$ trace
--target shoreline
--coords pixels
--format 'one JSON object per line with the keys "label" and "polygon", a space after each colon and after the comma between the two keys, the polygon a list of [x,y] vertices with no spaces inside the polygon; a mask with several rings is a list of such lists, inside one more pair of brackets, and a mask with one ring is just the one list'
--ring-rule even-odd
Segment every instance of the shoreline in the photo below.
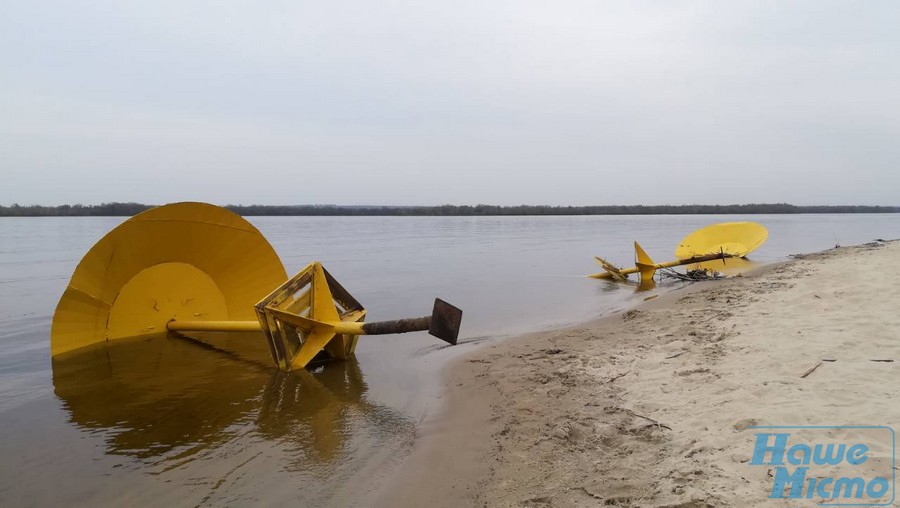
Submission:
{"label": "shoreline", "polygon": [[[457,505],[562,506],[605,504],[674,506],[739,505],[765,502],[771,483],[764,470],[747,466],[752,425],[862,423],[893,426],[900,418],[900,410],[886,411],[878,403],[889,403],[889,391],[863,403],[846,400],[840,382],[825,373],[860,368],[861,356],[876,354],[900,359],[900,348],[886,340],[900,322],[883,310],[900,304],[900,292],[889,285],[891,277],[865,277],[858,267],[872,266],[876,274],[900,261],[900,242],[836,248],[766,265],[741,276],[678,288],[630,309],[575,326],[523,335],[483,345],[451,361],[441,373],[444,387],[440,410],[423,424],[411,454],[376,494],[377,506]],[[867,374],[845,389],[856,391],[900,379],[894,362],[869,362]],[[864,330],[876,333],[877,345],[842,339]],[[806,375],[828,385],[810,394],[811,381],[799,376],[815,365],[820,373]],[[821,365],[821,357],[841,355],[852,360]],[[875,302],[864,301],[866,295],[891,293]],[[824,403],[830,416],[817,414],[815,409]]]}

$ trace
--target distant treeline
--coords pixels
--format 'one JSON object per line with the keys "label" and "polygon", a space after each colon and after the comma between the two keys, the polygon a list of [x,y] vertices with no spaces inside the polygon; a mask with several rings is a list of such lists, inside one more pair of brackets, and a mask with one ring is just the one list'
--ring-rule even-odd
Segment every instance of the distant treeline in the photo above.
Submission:
{"label": "distant treeline", "polygon": [[[326,205],[227,205],[228,209],[245,216],[484,216],[547,215],[642,215],[665,214],[767,214],[830,213],[899,213],[900,207],[894,206],[800,206],[780,203],[776,204],[711,205],[639,205],[615,206],[540,206],[530,205],[508,206],[485,205],[465,206],[448,205],[434,206],[348,206]],[[105,203],[100,205],[22,206],[15,204],[11,206],[0,206],[0,216],[27,216],[31,217],[50,216],[132,216],[153,206],[136,203]]]}

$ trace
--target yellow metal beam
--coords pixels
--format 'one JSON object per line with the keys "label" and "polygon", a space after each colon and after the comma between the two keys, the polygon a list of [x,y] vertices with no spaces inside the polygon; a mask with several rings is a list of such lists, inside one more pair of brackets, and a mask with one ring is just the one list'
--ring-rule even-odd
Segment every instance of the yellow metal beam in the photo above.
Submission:
{"label": "yellow metal beam", "polygon": [[[183,321],[173,320],[168,323],[166,327],[169,331],[201,331],[224,332],[257,332],[262,331],[259,321]],[[330,329],[334,334],[365,335],[364,322],[325,322],[313,320],[286,313],[279,313],[279,317],[286,321],[296,324],[301,320],[310,327],[321,327]]]}
{"label": "yellow metal beam", "polygon": [[225,332],[258,332],[262,330],[259,321],[227,321],[221,320],[199,321],[183,321],[173,320],[167,323],[166,328],[170,331],[202,331]]}
{"label": "yellow metal beam", "polygon": [[655,263],[638,243],[639,242],[635,242],[635,267],[619,269],[609,263],[601,258],[595,256],[596,261],[607,271],[588,275],[588,277],[599,279],[612,279],[621,280],[628,275],[634,273],[640,273],[641,282],[645,283],[652,280],[656,270],[666,268],[691,264],[720,259],[724,259],[736,256],[723,251],[702,256],[698,256],[661,263]]}

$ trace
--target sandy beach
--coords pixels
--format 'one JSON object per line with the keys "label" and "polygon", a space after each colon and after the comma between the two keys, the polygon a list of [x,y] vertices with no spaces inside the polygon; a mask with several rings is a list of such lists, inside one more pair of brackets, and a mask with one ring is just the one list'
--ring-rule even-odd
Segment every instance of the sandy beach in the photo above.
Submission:
{"label": "sandy beach", "polygon": [[[900,242],[838,248],[772,265],[745,276],[700,283],[664,295],[631,310],[576,327],[486,344],[450,365],[445,372],[444,411],[425,424],[411,457],[378,498],[382,506],[703,506],[811,506],[815,500],[768,500],[772,487],[772,468],[749,464],[754,447],[754,426],[795,425],[876,425],[897,427],[900,408],[892,396],[900,378],[900,281],[895,268],[900,262]],[[870,453],[874,459],[858,468],[878,476],[893,452],[891,439],[875,440]]]}

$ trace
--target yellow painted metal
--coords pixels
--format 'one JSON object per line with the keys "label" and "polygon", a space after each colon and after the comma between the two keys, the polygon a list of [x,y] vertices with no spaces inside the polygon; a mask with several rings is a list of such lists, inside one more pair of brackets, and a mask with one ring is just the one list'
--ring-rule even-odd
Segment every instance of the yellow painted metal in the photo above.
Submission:
{"label": "yellow painted metal", "polygon": [[[195,306],[197,301],[213,300],[215,294],[205,295],[215,286],[209,287],[208,278],[197,276],[198,271],[189,265],[178,263],[161,264],[141,272],[126,285],[120,294],[127,294],[129,303],[121,309],[114,308],[112,312],[121,314],[120,329],[110,330],[111,338],[133,337],[162,331],[191,332],[265,332],[288,345],[283,361],[275,361],[286,370],[301,370],[322,350],[328,351],[330,356],[345,359],[353,353],[358,335],[365,334],[363,319],[366,312],[354,302],[348,305],[349,309],[340,313],[326,272],[320,262],[313,262],[256,305],[263,310],[256,321],[223,319],[228,316],[221,307],[209,312],[188,314],[181,311],[181,315],[212,316],[217,318],[199,320],[172,318],[161,328],[136,326],[127,318],[132,317],[137,323],[146,322],[155,317],[154,313],[172,314],[168,308],[148,307],[131,301],[139,302],[149,294],[154,294],[160,284],[185,284],[193,287],[202,298],[193,299],[187,304]],[[178,312],[184,308],[179,302],[170,302]]]}
{"label": "yellow painted metal", "polygon": [[229,316],[225,299],[210,276],[190,264],[177,262],[158,264],[140,271],[123,286],[110,309],[106,332],[108,340],[146,335],[165,331],[165,322],[160,329],[161,316],[178,316],[199,317],[222,320]]}
{"label": "yellow painted metal", "polygon": [[366,333],[363,327],[366,323],[362,322],[326,321],[322,321],[301,316],[273,309],[273,313],[282,321],[304,329],[313,329],[318,328],[327,329],[330,333],[335,334],[363,335]]}
{"label": "yellow painted metal", "polygon": [[54,313],[51,335],[51,352],[54,358],[95,344],[174,332],[264,332],[275,364],[286,371],[302,369],[318,356],[347,360],[353,353],[360,334],[381,334],[428,330],[432,335],[455,345],[463,311],[436,298],[432,316],[364,324],[366,310],[316,261],[288,280],[280,259],[259,231],[244,219],[226,209],[202,203],[177,203],[148,210],[129,219],[103,237],[81,260]]}
{"label": "yellow painted metal", "polygon": [[224,321],[220,320],[198,321],[191,321],[171,320],[165,327],[170,331],[202,331],[225,332],[258,332],[262,331],[259,321]]}
{"label": "yellow painted metal", "polygon": [[651,281],[656,269],[660,267],[649,256],[636,240],[634,243],[635,255],[635,267],[629,268],[619,268],[605,260],[595,255],[595,259],[606,271],[589,275],[590,278],[605,279],[613,279],[621,281],[626,280],[627,276],[634,273],[640,273],[642,282],[646,282],[649,278]]}
{"label": "yellow painted metal", "polygon": [[626,281],[628,273],[633,273],[636,269],[626,272],[607,261],[599,256],[594,256],[595,260],[601,265],[606,272],[604,278],[611,278],[621,282]]}
{"label": "yellow painted metal", "polygon": [[56,309],[51,327],[51,354],[55,356],[93,344],[128,337],[164,332],[170,320],[249,320],[255,317],[253,305],[287,277],[283,265],[272,247],[259,231],[242,217],[221,207],[200,203],[177,203],[150,209],[129,219],[108,233],[90,249],[78,265]]}
{"label": "yellow painted metal", "polygon": [[588,277],[598,279],[612,279],[622,281],[627,280],[627,276],[634,273],[638,273],[639,271],[638,267],[624,268],[620,268],[616,267],[605,260],[597,256],[594,257],[596,262],[602,266],[606,271],[588,275]]}
{"label": "yellow painted metal", "polygon": [[661,263],[655,263],[638,242],[634,242],[635,254],[635,268],[618,268],[601,258],[595,256],[595,260],[604,268],[605,272],[592,274],[587,277],[599,279],[605,279],[626,280],[627,275],[639,272],[641,284],[652,283],[655,272],[659,269],[698,263],[715,259],[724,260],[733,256],[722,251],[702,256],[698,256],[687,259],[682,259]]}
{"label": "yellow painted metal", "polygon": [[365,316],[365,310],[324,268],[320,262],[313,262],[281,285],[255,305],[259,323],[267,337],[274,362],[283,370],[295,370],[305,368],[322,350],[334,358],[346,358],[353,354],[359,335],[364,333],[362,320]]}
{"label": "yellow painted metal", "polygon": [[714,224],[694,231],[683,239],[675,251],[675,258],[684,259],[722,252],[734,257],[744,257],[764,243],[769,235],[766,228],[760,224],[753,222],[745,221]]}
{"label": "yellow painted metal", "polygon": [[635,268],[619,268],[602,258],[595,256],[595,260],[602,266],[605,271],[589,275],[590,278],[625,280],[629,274],[640,273],[641,283],[649,283],[658,269],[698,263],[715,259],[742,258],[763,244],[767,238],[768,233],[765,227],[755,222],[732,222],[715,224],[699,229],[683,239],[676,251],[676,261],[661,263],[655,263],[639,244],[635,241]]}
{"label": "yellow painted metal", "polygon": [[635,255],[636,259],[635,264],[640,273],[640,277],[642,284],[653,280],[653,277],[658,266],[654,262],[639,244],[636,240],[634,243]]}

